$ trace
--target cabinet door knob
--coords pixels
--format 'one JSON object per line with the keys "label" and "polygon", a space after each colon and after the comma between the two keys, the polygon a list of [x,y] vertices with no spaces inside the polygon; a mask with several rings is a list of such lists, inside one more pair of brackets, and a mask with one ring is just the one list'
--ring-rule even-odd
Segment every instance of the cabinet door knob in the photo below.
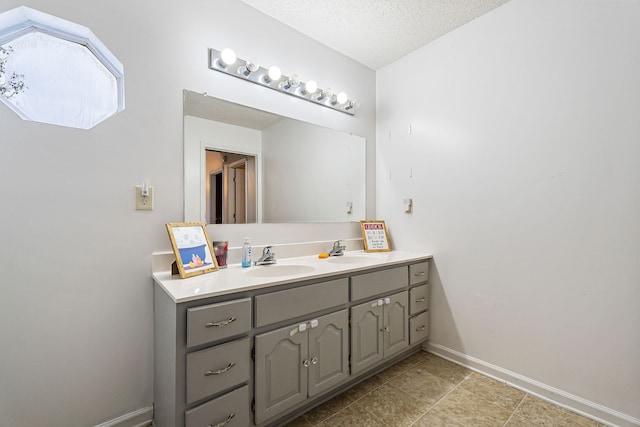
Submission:
{"label": "cabinet door knob", "polygon": [[218,322],[214,323],[210,322],[206,323],[205,326],[206,328],[217,327],[222,327],[227,325],[235,321],[236,319],[237,318],[232,316],[231,318]]}
{"label": "cabinet door knob", "polygon": [[311,362],[314,366],[315,365],[319,362],[318,361],[317,357],[313,357],[311,360]]}
{"label": "cabinet door knob", "polygon": [[379,331],[383,332],[388,332],[390,331],[389,327],[385,327]]}
{"label": "cabinet door knob", "polygon": [[307,359],[303,361],[303,366],[305,367],[309,367],[310,365],[310,361],[311,360]]}
{"label": "cabinet door knob", "polygon": [[236,363],[234,362],[230,362],[226,367],[215,371],[210,370],[205,372],[204,376],[218,375],[223,374],[227,372],[232,368],[234,367]]}
{"label": "cabinet door knob", "polygon": [[235,413],[230,413],[227,418],[223,421],[217,424],[211,424],[207,427],[222,427],[228,424],[236,415]]}

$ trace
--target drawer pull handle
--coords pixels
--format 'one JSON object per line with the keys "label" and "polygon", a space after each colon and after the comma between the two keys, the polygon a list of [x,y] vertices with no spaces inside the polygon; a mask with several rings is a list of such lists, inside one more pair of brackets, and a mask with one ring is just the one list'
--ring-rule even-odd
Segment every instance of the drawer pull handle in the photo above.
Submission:
{"label": "drawer pull handle", "polygon": [[418,303],[422,302],[425,302],[426,300],[426,298],[424,297],[421,298],[417,299],[414,301]]}
{"label": "drawer pull handle", "polygon": [[214,323],[210,322],[205,324],[205,327],[209,328],[214,327],[223,327],[233,322],[237,319],[236,317],[232,317],[226,320]]}
{"label": "drawer pull handle", "polygon": [[426,329],[426,325],[423,325],[419,327],[416,330],[416,332],[424,331]]}
{"label": "drawer pull handle", "polygon": [[223,374],[227,372],[232,368],[235,366],[235,362],[231,362],[224,368],[220,369],[216,371],[211,371],[213,370],[206,371],[204,375],[206,376],[217,375]]}
{"label": "drawer pull handle", "polygon": [[223,421],[219,423],[214,425],[212,424],[207,427],[222,427],[228,424],[236,415],[235,413],[230,413],[228,417]]}
{"label": "drawer pull handle", "polygon": [[419,277],[423,276],[425,275],[425,271],[422,271],[414,273],[414,276]]}

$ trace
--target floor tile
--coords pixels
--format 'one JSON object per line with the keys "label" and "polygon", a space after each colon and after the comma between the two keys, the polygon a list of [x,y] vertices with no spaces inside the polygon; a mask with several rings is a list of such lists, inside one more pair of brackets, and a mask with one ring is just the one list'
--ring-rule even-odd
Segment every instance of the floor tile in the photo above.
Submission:
{"label": "floor tile", "polygon": [[412,355],[391,366],[378,374],[382,378],[388,380],[395,377],[399,374],[414,366],[423,361],[427,358],[428,353],[425,351],[420,351]]}
{"label": "floor tile", "polygon": [[310,423],[302,416],[301,416],[296,419],[285,425],[284,427],[314,427],[314,425]]}
{"label": "floor tile", "polygon": [[464,381],[459,385],[466,390],[479,395],[490,402],[494,403],[503,408],[514,411],[523,399],[525,397],[525,393],[500,382],[474,372]]}
{"label": "floor tile", "polygon": [[538,427],[538,425],[534,422],[527,419],[522,416],[517,414],[513,414],[504,427]]}
{"label": "floor tile", "polygon": [[449,392],[455,388],[456,384],[452,382],[443,379],[430,373],[420,364],[409,369],[390,381],[392,385],[412,396],[418,400],[433,405]]}
{"label": "floor tile", "polygon": [[480,396],[458,387],[437,403],[434,408],[464,425],[476,427],[502,427],[512,414],[512,411],[505,409],[486,400]]}
{"label": "floor tile", "polygon": [[514,413],[514,415],[525,419],[541,427],[597,427],[597,422],[559,407],[540,399],[527,395],[519,407]]}
{"label": "floor tile", "polygon": [[411,427],[466,427],[458,422],[444,413],[440,412],[435,408],[429,411],[415,422]]}
{"label": "floor tile", "polygon": [[374,390],[387,382],[378,376],[374,376],[351,388],[344,393],[351,399],[355,401],[361,398],[368,393]]}
{"label": "floor tile", "polygon": [[365,427],[583,427],[602,427],[606,426],[508,386],[503,383],[474,372],[429,353],[419,352],[337,396],[289,423],[285,427],[340,427],[344,426]]}
{"label": "floor tile", "polygon": [[317,424],[335,414],[353,402],[347,395],[343,393],[329,400],[303,415],[304,419],[313,425]]}
{"label": "floor tile", "polygon": [[383,371],[377,375],[383,379],[388,380],[396,377],[396,376],[410,368],[425,360],[428,354],[424,351],[420,351],[406,358],[395,364]]}
{"label": "floor tile", "polygon": [[384,422],[376,417],[365,408],[355,404],[347,407],[316,426],[319,427],[341,427],[345,426],[362,427],[383,427],[387,425]]}
{"label": "floor tile", "polygon": [[446,380],[456,383],[458,383],[464,379],[472,373],[470,370],[440,357],[428,353],[426,358],[418,365],[424,368],[429,372]]}
{"label": "floor tile", "polygon": [[388,425],[395,426],[408,426],[420,417],[429,409],[429,405],[424,404],[411,396],[389,384],[385,384],[378,388],[357,401],[351,406],[355,406],[361,409],[365,409]]}

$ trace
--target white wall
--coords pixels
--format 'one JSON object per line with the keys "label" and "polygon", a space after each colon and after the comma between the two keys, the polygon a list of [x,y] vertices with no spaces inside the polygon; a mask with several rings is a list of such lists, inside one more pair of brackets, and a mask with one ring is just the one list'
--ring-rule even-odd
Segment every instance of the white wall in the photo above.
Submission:
{"label": "white wall", "polygon": [[[640,419],[640,309],[640,120],[640,1],[514,0],[377,72],[377,216],[386,220],[395,247],[434,252],[436,268],[433,275],[431,343],[436,347],[461,353],[555,388],[587,404],[631,424]],[[414,214],[403,214],[402,201],[406,196],[414,199]]]}
{"label": "white wall", "polygon": [[[366,218],[365,205],[366,141],[361,137],[298,121],[282,120],[263,130],[263,167],[266,178],[263,182],[264,196],[264,222],[279,222],[358,221]],[[353,208],[352,213],[347,213],[346,203],[351,201]]]}
{"label": "white wall", "polygon": [[[374,165],[375,74],[370,70],[277,23],[237,1],[188,0],[180,2],[166,2],[115,0],[101,3],[72,0],[2,0],[0,12],[25,5],[90,27],[123,63],[125,68],[126,110],[89,131],[83,131],[23,121],[6,108],[0,108],[0,223],[4,224],[0,247],[1,284],[3,303],[0,312],[0,425],[15,427],[41,425],[90,426],[151,405],[152,399],[153,350],[151,252],[171,249],[163,224],[183,220],[182,90],[186,88],[364,136],[369,140],[369,166]],[[281,66],[285,73],[298,72],[303,79],[315,78],[320,84],[347,91],[362,101],[356,118],[279,94],[206,69],[208,47],[234,47],[241,58],[256,56]],[[310,229],[302,225],[294,236],[291,227],[249,227],[221,232],[211,238],[221,238],[248,235],[272,242],[313,238],[318,232],[330,239],[336,227]],[[155,211],[134,211],[134,187],[146,177],[155,188]]]}

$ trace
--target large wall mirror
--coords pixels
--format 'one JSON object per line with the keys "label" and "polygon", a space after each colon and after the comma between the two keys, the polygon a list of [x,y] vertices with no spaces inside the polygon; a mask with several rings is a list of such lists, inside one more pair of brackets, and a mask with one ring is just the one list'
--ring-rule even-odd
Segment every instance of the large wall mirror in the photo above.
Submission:
{"label": "large wall mirror", "polygon": [[365,197],[366,140],[360,137],[255,109],[191,91],[184,90],[184,123],[185,221],[228,224],[237,223],[338,222],[358,221],[365,218]]}

